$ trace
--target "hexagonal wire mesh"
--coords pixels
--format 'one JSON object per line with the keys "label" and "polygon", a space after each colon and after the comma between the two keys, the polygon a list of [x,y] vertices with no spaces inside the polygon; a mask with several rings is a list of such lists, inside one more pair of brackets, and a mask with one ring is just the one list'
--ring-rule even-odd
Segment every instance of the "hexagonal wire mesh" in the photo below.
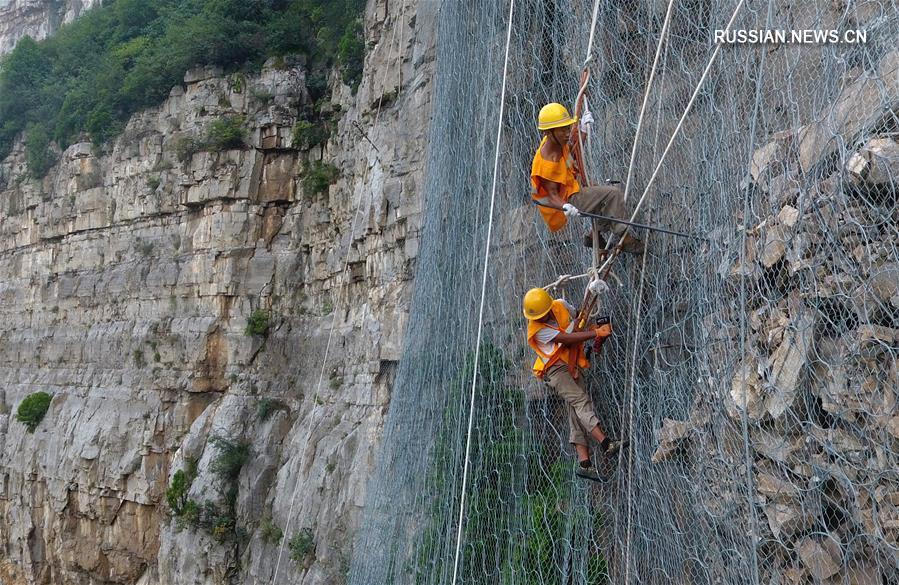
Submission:
{"label": "hexagonal wire mesh", "polygon": [[[751,2],[741,6],[734,29],[864,29],[866,44],[723,45],[665,161],[658,162],[715,48],[712,31],[724,28],[738,4],[731,0],[676,1],[644,115],[628,202],[632,210],[656,167],[660,170],[636,219],[706,236],[707,242],[644,231],[646,257],[623,256],[615,263],[601,310],[611,316],[615,331],[587,377],[599,417],[610,434],[631,439],[597,484],[575,479],[563,402],[532,376],[520,305],[525,290],[589,268],[592,256],[580,243],[586,221],[550,235],[530,201],[527,173],[540,137],[534,126],[539,107],[552,100],[572,105],[586,54],[593,0],[518,0],[513,8],[504,117],[498,121],[510,2],[443,2],[440,13],[437,75],[425,201],[425,224],[404,358],[399,366],[381,449],[354,549],[350,580],[353,584],[842,583],[897,583],[899,520],[899,412],[896,408],[899,289],[897,179],[899,168],[899,8],[895,2]],[[643,97],[668,5],[667,1],[600,0],[588,100],[595,119],[587,155],[593,180],[625,179]],[[490,251],[477,384],[472,384],[485,249]],[[474,404],[461,548],[456,547],[472,387]],[[492,236],[487,239],[495,149],[500,151]],[[579,303],[585,282],[580,279],[556,292]]]}

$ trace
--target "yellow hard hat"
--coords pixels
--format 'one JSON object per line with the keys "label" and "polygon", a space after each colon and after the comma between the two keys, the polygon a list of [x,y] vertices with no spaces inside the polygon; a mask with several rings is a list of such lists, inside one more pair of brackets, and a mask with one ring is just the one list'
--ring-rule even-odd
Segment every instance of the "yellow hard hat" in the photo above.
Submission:
{"label": "yellow hard hat", "polygon": [[523,313],[526,318],[530,320],[538,319],[546,315],[551,309],[553,299],[543,288],[531,288],[525,295],[523,301]]}
{"label": "yellow hard hat", "polygon": [[540,110],[538,118],[538,129],[542,131],[571,125],[577,122],[577,117],[571,115],[567,109],[562,104],[556,103],[551,103],[546,105]]}

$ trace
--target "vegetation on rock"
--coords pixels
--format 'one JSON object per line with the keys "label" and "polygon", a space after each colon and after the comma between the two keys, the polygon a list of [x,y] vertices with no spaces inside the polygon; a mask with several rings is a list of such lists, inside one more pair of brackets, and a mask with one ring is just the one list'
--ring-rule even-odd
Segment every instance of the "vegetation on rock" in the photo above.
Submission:
{"label": "vegetation on rock", "polygon": [[283,532],[280,527],[276,524],[272,518],[266,517],[261,521],[259,526],[260,536],[264,542],[271,544],[279,544],[283,536]]}
{"label": "vegetation on rock", "polygon": [[[0,159],[7,155],[20,132],[27,132],[27,159],[32,176],[42,177],[55,161],[51,143],[62,149],[79,140],[85,132],[95,144],[102,144],[118,135],[131,114],[163,102],[173,86],[180,84],[187,69],[204,65],[215,65],[231,71],[258,69],[268,56],[298,54],[305,56],[310,70],[309,85],[314,100],[319,98],[327,87],[325,71],[338,64],[348,85],[357,86],[365,49],[359,17],[364,6],[363,0],[159,0],[151,3],[140,0],[112,0],[89,12],[45,41],[38,42],[26,37],[0,63]],[[236,135],[225,133],[222,145],[236,144]]]}
{"label": "vegetation on rock", "polygon": [[244,126],[245,120],[244,116],[227,116],[214,121],[209,128],[205,145],[209,150],[218,151],[241,148],[245,145],[246,135],[246,130]]}
{"label": "vegetation on rock", "polygon": [[338,169],[333,165],[319,161],[315,161],[308,168],[303,178],[303,185],[307,192],[314,195],[318,195],[326,192],[331,184],[333,184],[339,175]]}
{"label": "vegetation on rock", "polygon": [[301,566],[307,566],[311,556],[314,552],[315,546],[313,534],[312,530],[308,528],[304,528],[293,536],[288,542],[288,548],[290,552],[290,559]]}
{"label": "vegetation on rock", "polygon": [[260,421],[265,422],[278,410],[288,410],[288,408],[281,400],[266,398],[262,398],[257,405],[257,415]]}
{"label": "vegetation on rock", "polygon": [[245,335],[250,336],[263,336],[267,335],[271,322],[271,316],[269,312],[261,309],[257,309],[250,315],[245,331]]}
{"label": "vegetation on rock", "polygon": [[166,491],[166,499],[172,516],[176,519],[178,528],[203,529],[219,542],[234,542],[244,535],[237,523],[236,506],[238,491],[237,480],[243,467],[250,457],[250,446],[248,442],[220,436],[212,436],[209,443],[218,450],[216,457],[211,461],[209,469],[218,481],[214,486],[218,494],[210,498],[203,499],[201,503],[187,496],[196,475],[196,462],[189,461],[186,469],[177,471],[173,476],[171,483]]}
{"label": "vegetation on rock", "polygon": [[23,423],[27,427],[28,431],[33,433],[36,428],[43,419],[49,408],[52,399],[51,395],[45,392],[35,392],[26,397],[20,404],[18,408],[16,417],[18,421]]}

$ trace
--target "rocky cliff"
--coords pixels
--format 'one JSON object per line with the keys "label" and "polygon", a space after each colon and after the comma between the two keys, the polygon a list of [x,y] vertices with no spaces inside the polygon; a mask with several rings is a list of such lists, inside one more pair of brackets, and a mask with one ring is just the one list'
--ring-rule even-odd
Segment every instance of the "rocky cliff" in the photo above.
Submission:
{"label": "rocky cliff", "polygon": [[54,32],[63,24],[70,22],[92,7],[99,4],[99,0],[0,0],[0,54],[4,54],[12,50],[18,40],[26,35],[38,40],[43,39]]}
{"label": "rocky cliff", "polygon": [[[300,112],[310,104],[304,63],[274,59],[256,76],[225,75],[215,70],[191,71],[163,105],[134,117],[114,144],[102,149],[81,142],[60,153],[60,162],[42,182],[27,178],[22,145],[0,165],[0,538],[2,583],[250,583],[271,581],[278,566],[278,582],[341,583],[407,323],[406,309],[418,246],[422,172],[430,107],[434,9],[430,3],[369,1],[365,15],[367,54],[363,81],[355,94],[332,74],[332,93],[322,108],[332,128],[326,145],[305,149],[291,137]],[[25,34],[42,35],[92,2],[14,2],[0,6],[0,50]],[[212,122],[242,115],[250,132],[244,148],[205,150],[201,142]],[[18,403],[37,390],[54,394],[47,415],[32,434],[14,417]],[[201,509],[174,517],[165,493],[180,469],[190,478],[182,499]],[[242,453],[226,473],[226,454]]]}

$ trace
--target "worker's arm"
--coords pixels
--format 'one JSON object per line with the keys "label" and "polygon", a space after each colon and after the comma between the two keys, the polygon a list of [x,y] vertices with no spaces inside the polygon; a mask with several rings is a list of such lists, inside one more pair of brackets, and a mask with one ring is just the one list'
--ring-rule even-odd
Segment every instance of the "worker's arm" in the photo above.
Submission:
{"label": "worker's arm", "polygon": [[566,333],[560,332],[553,340],[564,345],[570,345],[587,341],[590,341],[596,338],[598,334],[596,329],[590,329],[585,331]]}
{"label": "worker's arm", "polygon": [[538,201],[542,204],[547,205],[561,209],[566,203],[559,195],[560,184],[541,177],[540,180],[543,184],[548,195]]}
{"label": "worker's arm", "polygon": [[592,340],[596,338],[606,338],[612,334],[612,328],[607,319],[606,322],[600,325],[592,325],[583,331],[567,333],[568,332],[561,332],[555,336],[554,341],[566,345],[570,345]]}

